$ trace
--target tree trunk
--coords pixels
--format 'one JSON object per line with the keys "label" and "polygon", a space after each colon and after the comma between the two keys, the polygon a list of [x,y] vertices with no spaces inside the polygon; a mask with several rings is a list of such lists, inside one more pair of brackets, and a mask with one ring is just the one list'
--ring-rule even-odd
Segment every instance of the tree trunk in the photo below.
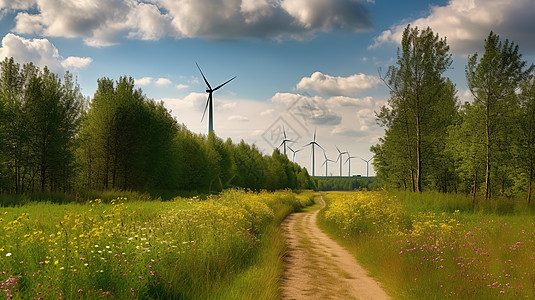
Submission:
{"label": "tree trunk", "polygon": [[490,172],[491,172],[490,148],[490,133],[491,135],[490,128],[490,99],[487,99],[486,110],[486,164],[485,195],[485,200],[489,199],[491,194],[490,187],[491,176]]}
{"label": "tree trunk", "polygon": [[473,181],[471,194],[472,198],[472,202],[474,205],[477,204],[477,200],[476,196],[477,190],[477,175],[478,173],[476,168],[474,175],[474,177]]}

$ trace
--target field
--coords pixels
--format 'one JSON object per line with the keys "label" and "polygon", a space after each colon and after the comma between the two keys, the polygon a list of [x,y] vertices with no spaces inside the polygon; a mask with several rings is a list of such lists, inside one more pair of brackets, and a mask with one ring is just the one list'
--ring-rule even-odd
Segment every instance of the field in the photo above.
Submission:
{"label": "field", "polygon": [[139,298],[144,299],[159,298],[163,299],[236,298],[243,295],[256,298],[273,299],[278,297],[277,281],[282,272],[281,257],[284,250],[284,240],[280,238],[279,223],[289,213],[312,203],[312,194],[296,194],[289,191],[252,193],[239,190],[228,190],[217,196],[211,196],[207,200],[176,198],[171,201],[140,201],[119,197],[108,202],[98,199],[82,204],[63,204],[38,203],[0,209],[0,283],[2,294],[9,299],[76,299],[113,298],[120,299]]}
{"label": "field", "polygon": [[383,283],[389,294],[396,298],[405,299],[465,298],[486,299],[499,298],[510,299],[535,298],[535,216],[528,206],[505,200],[496,200],[473,207],[465,196],[431,193],[415,194],[411,193],[357,192],[353,193],[330,193],[323,198],[327,201],[327,206],[320,216],[320,225],[357,256],[358,260],[377,278]]}

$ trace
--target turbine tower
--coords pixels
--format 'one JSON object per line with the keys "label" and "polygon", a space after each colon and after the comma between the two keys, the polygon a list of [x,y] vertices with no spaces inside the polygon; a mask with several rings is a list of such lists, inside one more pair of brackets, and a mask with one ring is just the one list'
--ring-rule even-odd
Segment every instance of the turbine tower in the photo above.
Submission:
{"label": "turbine tower", "polygon": [[348,163],[348,176],[351,177],[350,167],[351,165],[351,159],[357,158],[359,157],[350,156],[349,152],[347,151],[346,151],[348,155],[347,159],[346,159],[345,163]]}
{"label": "turbine tower", "polygon": [[325,152],[323,152],[325,160],[324,161],[322,165],[322,166],[325,165],[325,175],[327,178],[328,174],[328,162],[337,162],[335,161],[327,158],[327,157]]}
{"label": "turbine tower", "polygon": [[229,80],[213,89],[207,80],[202,71],[197,63],[196,64],[207,86],[206,91],[208,94],[208,98],[206,104],[201,121],[202,122],[204,118],[207,108],[209,109],[209,114],[208,116],[209,120],[208,129],[208,133],[212,132],[213,130],[213,92],[219,89],[237,77],[238,76],[235,76]]}
{"label": "turbine tower", "polygon": [[308,146],[311,145],[312,147],[312,176],[315,176],[315,146],[317,146],[321,148],[321,149],[325,151],[316,141],[316,130],[315,128],[314,134],[313,141],[304,146],[303,147],[303,148]]}
{"label": "turbine tower", "polygon": [[280,148],[282,145],[284,148],[283,152],[286,157],[286,150],[287,146],[286,143],[289,142],[295,142],[293,141],[288,139],[285,131],[284,124],[283,127],[283,132],[284,138],[278,148]]}
{"label": "turbine tower", "polygon": [[288,149],[293,152],[293,157],[292,162],[295,162],[295,159],[296,153],[304,149],[293,150],[289,145],[288,148]]}
{"label": "turbine tower", "polygon": [[339,154],[337,160],[338,161],[340,161],[340,171],[339,175],[341,178],[342,174],[342,166],[343,154],[349,154],[346,152],[341,152],[337,146],[336,147],[336,148]]}
{"label": "turbine tower", "polygon": [[366,177],[370,177],[368,175],[368,169],[369,163],[374,157],[369,158],[371,159],[366,160],[362,158],[359,159],[364,160],[362,161],[366,162]]}

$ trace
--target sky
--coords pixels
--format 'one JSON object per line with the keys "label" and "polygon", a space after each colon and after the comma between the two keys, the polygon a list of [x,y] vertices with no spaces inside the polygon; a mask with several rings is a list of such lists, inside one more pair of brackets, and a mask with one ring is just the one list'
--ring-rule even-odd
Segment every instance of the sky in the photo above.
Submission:
{"label": "sky", "polygon": [[[395,61],[403,29],[409,24],[423,28],[429,26],[449,43],[454,64],[446,73],[457,86],[459,102],[471,101],[464,73],[468,55],[482,53],[484,40],[491,30],[504,39],[508,38],[518,44],[525,60],[535,64],[535,18],[535,0],[452,0],[448,1],[312,0],[0,0],[0,57],[14,57],[18,63],[32,62],[60,74],[68,70],[76,75],[85,96],[92,97],[96,89],[98,78],[107,77],[116,79],[124,75],[131,76],[147,97],[164,103],[178,121],[197,133],[207,133],[207,118],[200,122],[207,97],[205,84],[195,64],[199,64],[213,88],[233,77],[238,77],[214,93],[214,130],[219,137],[254,144],[265,154],[269,154],[282,142],[284,128],[292,150],[303,149],[295,155],[295,161],[312,172],[311,148],[301,148],[311,141],[316,130],[316,141],[323,147],[328,158],[337,160],[337,148],[352,155],[350,175],[366,175],[366,161],[374,155],[369,150],[385,132],[376,122],[375,112],[388,101],[389,91],[379,78]],[[315,175],[325,175],[323,151],[316,149]],[[328,174],[339,175],[340,164],[328,163]],[[344,163],[342,172],[345,177],[349,171],[349,163]],[[370,162],[368,174],[375,175]],[[288,149],[288,156],[292,160],[294,155]]]}

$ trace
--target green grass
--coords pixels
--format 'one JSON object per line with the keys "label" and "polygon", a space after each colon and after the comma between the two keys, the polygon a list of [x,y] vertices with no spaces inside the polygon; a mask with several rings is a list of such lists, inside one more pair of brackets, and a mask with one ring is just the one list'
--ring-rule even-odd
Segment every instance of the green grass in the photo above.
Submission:
{"label": "green grass", "polygon": [[311,196],[307,194],[297,195],[289,191],[256,193],[230,189],[217,196],[209,196],[207,200],[176,198],[171,201],[144,201],[120,198],[114,200],[64,204],[38,203],[1,208],[0,215],[0,282],[2,293],[17,299],[39,298],[90,299],[100,298],[139,299],[274,299],[278,297],[278,280],[281,276],[284,241],[278,228],[280,221],[289,213],[311,203]]}
{"label": "green grass", "polygon": [[461,195],[448,195],[436,193],[413,194],[409,193],[369,193],[352,194],[331,193],[324,197],[328,205],[319,216],[319,226],[354,253],[359,262],[381,281],[389,294],[398,299],[439,299],[443,298],[476,299],[515,299],[535,297],[535,251],[535,218],[532,208],[519,201],[500,199],[472,206],[470,199]]}

